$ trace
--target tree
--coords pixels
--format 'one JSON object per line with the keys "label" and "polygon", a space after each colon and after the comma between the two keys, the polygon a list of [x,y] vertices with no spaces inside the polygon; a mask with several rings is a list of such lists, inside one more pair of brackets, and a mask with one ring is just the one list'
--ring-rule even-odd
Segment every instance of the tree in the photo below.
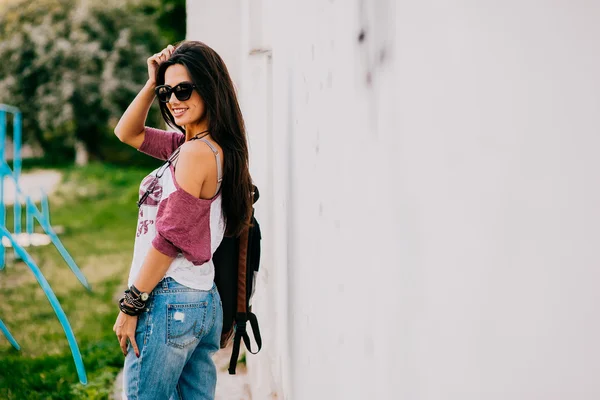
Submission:
{"label": "tree", "polygon": [[[0,102],[11,104],[22,109],[24,140],[36,140],[47,154],[59,156],[72,155],[77,142],[81,143],[93,157],[102,158],[102,148],[112,133],[114,125],[147,78],[146,59],[165,45],[161,39],[153,16],[127,8],[119,8],[121,2],[106,0],[101,2],[81,0],[17,0],[9,4],[0,17],[0,80]],[[150,119],[158,122],[158,113],[154,110]]]}
{"label": "tree", "polygon": [[139,0],[132,5],[145,13],[155,18],[162,38],[166,39],[166,43],[175,43],[184,40],[186,36],[186,0]]}

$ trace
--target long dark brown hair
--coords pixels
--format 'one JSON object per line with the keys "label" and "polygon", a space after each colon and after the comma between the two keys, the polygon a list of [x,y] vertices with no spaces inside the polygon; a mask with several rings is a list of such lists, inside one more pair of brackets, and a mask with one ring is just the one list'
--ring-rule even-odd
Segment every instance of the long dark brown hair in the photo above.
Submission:
{"label": "long dark brown hair", "polygon": [[[249,223],[252,206],[252,181],[249,173],[248,156],[248,148],[244,122],[233,84],[225,64],[219,55],[211,48],[202,42],[194,41],[187,41],[178,45],[171,57],[160,65],[157,71],[156,85],[164,84],[166,68],[176,64],[183,65],[187,70],[199,94],[204,101],[206,116],[208,120],[208,129],[213,140],[222,147],[224,159],[223,178],[221,187],[223,212],[227,220],[226,235],[238,236]],[[161,113],[167,124],[178,129],[185,134],[185,129],[177,125],[166,104],[161,102],[160,107]]]}

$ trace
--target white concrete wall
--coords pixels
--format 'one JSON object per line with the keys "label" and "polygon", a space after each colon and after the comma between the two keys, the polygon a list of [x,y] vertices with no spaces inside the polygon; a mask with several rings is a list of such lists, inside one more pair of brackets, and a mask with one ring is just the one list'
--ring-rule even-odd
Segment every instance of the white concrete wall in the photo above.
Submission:
{"label": "white concrete wall", "polygon": [[202,41],[218,52],[226,64],[235,84],[239,87],[240,83],[242,54],[241,47],[242,37],[246,33],[242,33],[240,0],[221,0],[217,1],[203,0],[188,0],[186,4],[187,13],[186,24],[186,39]]}
{"label": "white concrete wall", "polygon": [[240,0],[240,93],[251,143],[253,175],[263,194],[257,211],[264,230],[264,261],[255,305],[266,344],[259,356],[248,356],[254,399],[269,399],[552,400],[600,398],[600,323],[598,315],[600,270],[600,222],[599,157],[600,55],[595,46],[600,33],[600,3],[581,0],[533,1],[342,1]]}

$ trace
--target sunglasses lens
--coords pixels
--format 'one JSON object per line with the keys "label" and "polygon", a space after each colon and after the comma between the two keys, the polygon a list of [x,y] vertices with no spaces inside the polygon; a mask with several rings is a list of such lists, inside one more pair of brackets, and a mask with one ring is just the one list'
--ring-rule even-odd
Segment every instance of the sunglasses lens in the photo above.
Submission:
{"label": "sunglasses lens", "polygon": [[155,89],[155,93],[160,101],[163,102],[168,102],[171,94],[172,89],[170,87],[166,86],[159,86]]}
{"label": "sunglasses lens", "polygon": [[173,88],[173,91],[178,100],[183,101],[188,100],[191,96],[193,89],[192,85],[188,84],[180,84]]}

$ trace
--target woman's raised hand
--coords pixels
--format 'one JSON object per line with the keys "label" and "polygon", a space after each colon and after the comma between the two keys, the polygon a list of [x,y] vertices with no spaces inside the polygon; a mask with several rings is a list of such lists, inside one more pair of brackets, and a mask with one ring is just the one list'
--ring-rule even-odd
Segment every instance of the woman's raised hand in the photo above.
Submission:
{"label": "woman's raised hand", "polygon": [[165,61],[169,59],[175,50],[175,46],[169,45],[160,52],[153,55],[147,59],[149,82],[156,84],[156,73],[160,64]]}

